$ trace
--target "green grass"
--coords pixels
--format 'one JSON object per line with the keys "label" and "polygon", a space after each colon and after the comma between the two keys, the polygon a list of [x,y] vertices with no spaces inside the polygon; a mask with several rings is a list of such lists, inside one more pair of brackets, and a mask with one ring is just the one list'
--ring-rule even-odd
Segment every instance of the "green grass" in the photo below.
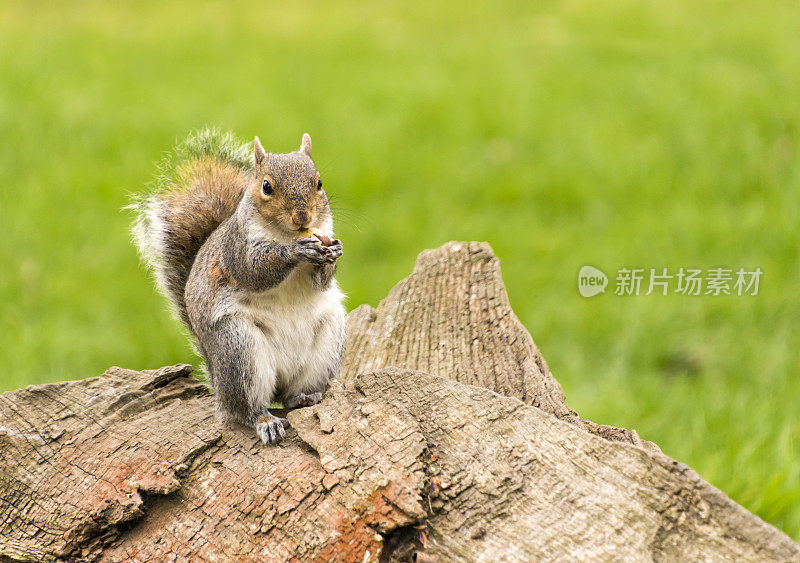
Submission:
{"label": "green grass", "polygon": [[[636,429],[758,515],[800,540],[800,359],[799,214],[800,206],[800,9],[795,2],[578,1],[537,3],[323,2],[220,4],[1,3],[0,16],[0,264],[0,389],[99,374],[109,365],[146,368],[196,359],[138,261],[127,230],[132,216],[120,210],[151,178],[164,152],[189,131],[210,124],[251,139],[257,133],[269,151],[295,150],[305,130],[313,135],[314,154],[338,211],[338,233],[347,248],[338,275],[352,306],[377,302],[409,271],[418,252],[453,239],[490,241],[500,258],[511,299],[576,409],[587,419]],[[617,297],[611,292],[586,300],[577,295],[577,271],[589,263],[613,275],[621,267],[760,267],[765,273],[757,297]]]}

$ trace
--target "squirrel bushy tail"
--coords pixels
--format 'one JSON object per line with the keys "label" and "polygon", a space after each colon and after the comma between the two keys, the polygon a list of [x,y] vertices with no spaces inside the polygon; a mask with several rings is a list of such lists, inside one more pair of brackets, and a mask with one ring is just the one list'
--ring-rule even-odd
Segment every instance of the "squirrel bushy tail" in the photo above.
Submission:
{"label": "squirrel bushy tail", "polygon": [[186,310],[184,291],[192,265],[199,249],[216,228],[227,218],[233,214],[246,188],[253,166],[252,147],[238,141],[232,133],[223,133],[214,129],[205,129],[193,133],[175,147],[163,160],[149,193],[138,197],[129,207],[137,213],[132,232],[143,261],[153,270],[158,288],[171,302],[173,311],[186,326],[191,328]]}

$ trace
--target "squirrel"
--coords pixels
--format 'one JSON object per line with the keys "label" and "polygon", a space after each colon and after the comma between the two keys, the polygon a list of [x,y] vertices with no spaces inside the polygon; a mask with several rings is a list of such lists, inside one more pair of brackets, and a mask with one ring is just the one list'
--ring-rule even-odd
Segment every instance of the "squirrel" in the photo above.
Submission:
{"label": "squirrel", "polygon": [[304,133],[299,150],[285,154],[266,154],[257,136],[252,145],[252,157],[248,145],[238,145],[233,135],[206,129],[190,137],[163,162],[154,193],[140,197],[132,206],[137,212],[132,234],[143,259],[154,272],[158,289],[170,300],[175,314],[195,337],[198,350],[208,369],[218,414],[224,419],[251,426],[265,444],[283,440],[290,423],[267,409],[273,401],[281,401],[286,409],[319,403],[330,379],[338,374],[342,360],[345,336],[344,296],[334,278],[338,258],[342,257],[342,243],[333,237],[332,213],[320,175],[310,156],[311,138]]}

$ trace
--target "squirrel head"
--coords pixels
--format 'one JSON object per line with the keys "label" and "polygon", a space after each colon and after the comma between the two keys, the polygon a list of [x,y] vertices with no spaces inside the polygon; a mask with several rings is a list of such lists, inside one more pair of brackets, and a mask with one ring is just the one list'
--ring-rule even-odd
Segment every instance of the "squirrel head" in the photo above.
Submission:
{"label": "squirrel head", "polygon": [[254,180],[251,187],[251,197],[258,211],[263,217],[288,233],[323,226],[330,214],[328,200],[322,186],[320,175],[310,156],[311,138],[307,133],[303,135],[301,145],[298,151],[285,154],[266,153],[257,136],[254,140]]}

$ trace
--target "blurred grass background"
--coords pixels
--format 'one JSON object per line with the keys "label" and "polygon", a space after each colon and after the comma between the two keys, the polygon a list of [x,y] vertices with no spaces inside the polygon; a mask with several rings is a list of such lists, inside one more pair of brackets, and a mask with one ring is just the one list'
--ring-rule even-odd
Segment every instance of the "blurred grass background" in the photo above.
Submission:
{"label": "blurred grass background", "polygon": [[[244,139],[258,134],[269,151],[295,151],[303,131],[311,132],[316,160],[338,212],[338,234],[347,248],[338,275],[352,308],[364,302],[375,305],[411,269],[416,253],[454,239],[490,241],[500,258],[512,303],[564,387],[570,404],[586,419],[635,429],[768,521],[800,540],[800,419],[798,257],[800,78],[800,9],[796,1],[738,2],[561,1],[557,2],[390,2],[202,3],[0,2],[0,300],[0,389],[100,374],[108,365],[148,368],[196,359],[138,261],[128,234],[130,216],[120,209],[152,177],[154,163],[181,136],[205,124],[233,130]],[[760,294],[755,297],[613,296],[613,276],[621,267],[718,267],[763,269]],[[607,294],[584,300],[577,292],[576,274],[584,263],[599,267],[612,277]]]}

